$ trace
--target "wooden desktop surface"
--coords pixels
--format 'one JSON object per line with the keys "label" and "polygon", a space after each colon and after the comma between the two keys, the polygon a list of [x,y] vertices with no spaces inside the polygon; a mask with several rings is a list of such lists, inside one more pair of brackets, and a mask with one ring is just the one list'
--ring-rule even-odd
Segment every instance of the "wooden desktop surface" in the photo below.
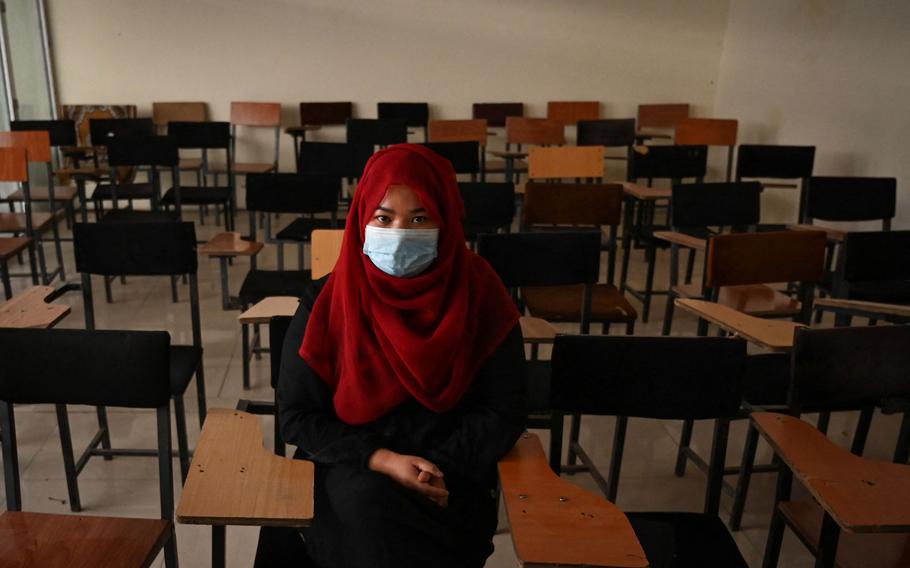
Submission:
{"label": "wooden desktop surface", "polygon": [[797,328],[805,326],[801,324],[787,321],[764,319],[748,315],[723,305],[708,301],[689,299],[676,299],[675,305],[749,341],[755,343],[772,351],[787,351],[792,349],[794,335]]}
{"label": "wooden desktop surface", "polygon": [[47,286],[32,286],[0,305],[0,328],[37,328],[42,329],[52,327],[70,313],[71,309],[66,305],[45,303],[45,299],[54,292],[54,288]]}

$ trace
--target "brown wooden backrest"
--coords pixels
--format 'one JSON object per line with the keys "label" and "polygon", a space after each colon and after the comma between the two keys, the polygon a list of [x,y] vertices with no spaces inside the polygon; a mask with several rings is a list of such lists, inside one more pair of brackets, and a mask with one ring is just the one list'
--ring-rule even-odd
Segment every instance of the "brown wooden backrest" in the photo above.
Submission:
{"label": "brown wooden backrest", "polygon": [[825,231],[783,231],[779,232],[726,234],[710,238],[708,242],[705,283],[710,289],[721,286],[791,282],[819,282],[823,276],[827,237]]}
{"label": "brown wooden backrest", "polygon": [[152,108],[153,120],[154,124],[158,127],[166,127],[169,122],[203,122],[207,120],[207,104],[204,102],[153,102]]}
{"label": "brown wooden backrest", "polygon": [[595,120],[600,119],[600,101],[549,101],[547,108],[547,118],[565,125],[576,125],[579,120]]}
{"label": "brown wooden backrest", "polygon": [[472,120],[430,120],[428,124],[428,142],[453,142],[476,141],[483,147],[487,144],[487,131],[488,125],[486,119],[474,119]]}
{"label": "brown wooden backrest", "polygon": [[26,156],[26,149],[22,147],[0,147],[0,181],[7,182],[23,182],[28,181],[28,164]]}
{"label": "brown wooden backrest", "polygon": [[311,275],[313,279],[317,279],[333,271],[336,262],[340,254],[343,241],[344,229],[332,229],[330,230],[313,230],[311,237]]}
{"label": "brown wooden backrest", "polygon": [[235,125],[266,127],[277,127],[280,125],[281,103],[259,102],[231,102],[231,115],[230,122]]}
{"label": "brown wooden backrest", "polygon": [[26,151],[27,161],[33,163],[50,163],[52,159],[49,131],[18,131],[16,132],[0,132],[0,147],[8,148],[13,147],[24,148]]}
{"label": "brown wooden backrest", "polygon": [[574,225],[615,226],[619,224],[622,210],[623,193],[622,184],[588,184],[528,182],[525,187],[523,211],[523,222],[524,226],[541,225]]}
{"label": "brown wooden backrest", "polygon": [[561,178],[599,178],[604,176],[604,146],[567,146],[565,147],[535,147],[530,150],[529,157],[529,175],[530,179]]}
{"label": "brown wooden backrest", "polygon": [[349,101],[341,102],[301,102],[299,105],[300,125],[344,125],[346,120],[353,117],[353,103]]}
{"label": "brown wooden backrest", "polygon": [[518,117],[507,117],[506,126],[507,142],[514,144],[555,145],[565,144],[564,127],[562,123],[546,119]]}
{"label": "brown wooden backrest", "polygon": [[738,121],[733,119],[687,118],[680,121],[676,128],[674,140],[677,145],[735,146],[737,142]]}
{"label": "brown wooden backrest", "polygon": [[689,117],[689,104],[643,104],[638,106],[638,128],[675,128],[680,121]]}

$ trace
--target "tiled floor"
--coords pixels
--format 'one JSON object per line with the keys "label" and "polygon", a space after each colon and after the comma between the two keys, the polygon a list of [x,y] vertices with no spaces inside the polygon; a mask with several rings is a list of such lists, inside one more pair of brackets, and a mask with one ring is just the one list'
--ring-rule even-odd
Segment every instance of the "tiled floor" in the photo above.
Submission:
{"label": "tiled floor", "polygon": [[[681,424],[669,421],[630,420],[618,504],[625,510],[701,510],[704,487],[704,476],[692,467],[682,479],[674,476],[672,467]],[[240,326],[236,323],[237,312],[221,310],[217,262],[200,257],[199,276],[208,407],[234,407],[239,398],[270,399],[268,357],[252,362],[252,390],[244,392],[241,387]],[[16,409],[25,510],[64,513],[69,512],[56,420],[51,406],[21,406]],[[173,343],[191,343],[187,286],[181,286],[179,303],[171,303],[167,278],[129,278],[127,285],[114,284],[114,304],[105,304],[100,279],[95,284],[97,325],[104,329],[162,329],[170,331]],[[78,479],[85,514],[155,517],[158,513],[157,465],[152,458],[117,458],[111,461],[92,460]],[[773,479],[766,474],[754,477],[742,530],[734,536],[750,565],[760,566],[773,496]],[[155,447],[154,412],[111,409],[110,418],[114,444],[123,447]],[[193,567],[210,565],[210,535],[208,527],[177,525],[181,565]],[[613,418],[586,417],[583,423],[581,441],[592,457],[604,467],[608,464]],[[251,567],[257,536],[256,528],[233,527],[228,530],[228,566]],[[888,459],[899,425],[895,417],[876,416],[866,455]],[[70,413],[75,445],[85,444],[95,431],[93,408],[70,407]],[[795,567],[812,566],[812,560],[792,535],[786,536],[781,566]],[[492,567],[517,566],[507,530],[495,536],[496,551],[487,564]],[[833,416],[830,433],[838,443],[848,444],[856,417],[850,413]],[[76,329],[84,325],[81,295],[72,292],[58,301],[72,305],[72,312],[59,326]],[[727,464],[737,464],[746,424],[739,422],[732,426]],[[191,385],[186,398],[191,447],[199,432],[194,389]],[[637,334],[658,335],[664,301],[658,296],[650,324],[638,324]],[[710,441],[710,424],[699,424],[693,442],[704,456]],[[694,335],[694,319],[677,311],[674,333]],[[243,259],[230,268],[232,290],[236,293],[249,264]],[[185,219],[196,219],[197,237],[206,239],[220,230],[210,221],[201,227],[195,216],[187,213]],[[640,281],[644,267],[640,252],[634,255],[632,280]],[[65,243],[68,280],[75,281],[71,243]],[[581,474],[565,478],[597,492],[589,476]],[[260,266],[274,266],[274,248],[269,246],[261,257]],[[666,254],[660,260],[656,282],[666,282]],[[722,517],[726,520],[732,501],[727,494],[722,501]],[[265,420],[266,445],[271,446],[271,422]],[[295,265],[294,252],[287,252],[288,267]],[[768,449],[762,445],[759,459],[769,459]],[[19,291],[27,285],[19,278],[14,284]],[[237,226],[247,227],[244,215]],[[179,480],[174,489],[179,500]],[[175,459],[175,478],[180,479]],[[154,566],[164,566],[160,557]],[[541,432],[545,446],[547,433]]]}

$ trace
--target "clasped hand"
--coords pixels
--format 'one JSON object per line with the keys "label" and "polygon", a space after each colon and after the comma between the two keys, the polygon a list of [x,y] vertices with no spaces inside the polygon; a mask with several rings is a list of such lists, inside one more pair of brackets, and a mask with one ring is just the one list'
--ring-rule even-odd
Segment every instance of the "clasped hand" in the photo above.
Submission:
{"label": "clasped hand", "polygon": [[387,449],[379,449],[373,453],[369,461],[369,469],[388,476],[403,486],[422,494],[441,507],[447,507],[449,494],[443,478],[443,472],[435,465],[427,460],[417,456],[399,454]]}

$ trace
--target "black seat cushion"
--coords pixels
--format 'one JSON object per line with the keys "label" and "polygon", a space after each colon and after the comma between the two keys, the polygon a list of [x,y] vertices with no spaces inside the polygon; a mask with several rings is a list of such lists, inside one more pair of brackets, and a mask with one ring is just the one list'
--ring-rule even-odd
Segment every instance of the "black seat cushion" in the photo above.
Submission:
{"label": "black seat cushion", "polygon": [[302,296],[312,281],[310,270],[291,270],[279,271],[251,270],[247,275],[242,284],[239,294],[239,301],[246,306],[252,305],[269,296]]}
{"label": "black seat cushion", "polygon": [[[153,194],[153,186],[149,183],[133,183],[129,184],[117,184],[117,199],[150,199]],[[105,199],[111,199],[113,196],[112,186],[109,184],[101,184],[97,186],[92,195],[92,200]]]}
{"label": "black seat cushion", "polygon": [[105,223],[146,223],[175,222],[179,220],[176,212],[160,211],[147,211],[127,209],[108,210],[99,221]]}
{"label": "black seat cushion", "polygon": [[280,240],[301,241],[310,241],[312,230],[325,229],[339,229],[343,227],[343,221],[333,221],[332,219],[308,218],[297,218],[276,234],[276,239]]}
{"label": "black seat cushion", "polygon": [[172,345],[170,353],[170,386],[172,395],[179,395],[184,393],[191,379],[195,373],[201,362],[203,351],[201,347],[177,345]]}
{"label": "black seat cushion", "polygon": [[848,297],[855,300],[897,304],[910,304],[910,281],[906,280],[891,280],[887,281],[883,281],[849,282]]}
{"label": "black seat cushion", "polygon": [[698,513],[676,512],[648,512],[640,513],[632,512],[627,515],[652,567],[695,568],[713,567],[736,568],[749,568],[736,544],[723,522],[717,516]]}
{"label": "black seat cushion", "polygon": [[[231,196],[231,191],[230,187],[187,187],[181,186],[181,204],[212,204],[225,203],[229,201]],[[173,187],[167,190],[161,201],[166,204],[176,204],[175,191]]]}

